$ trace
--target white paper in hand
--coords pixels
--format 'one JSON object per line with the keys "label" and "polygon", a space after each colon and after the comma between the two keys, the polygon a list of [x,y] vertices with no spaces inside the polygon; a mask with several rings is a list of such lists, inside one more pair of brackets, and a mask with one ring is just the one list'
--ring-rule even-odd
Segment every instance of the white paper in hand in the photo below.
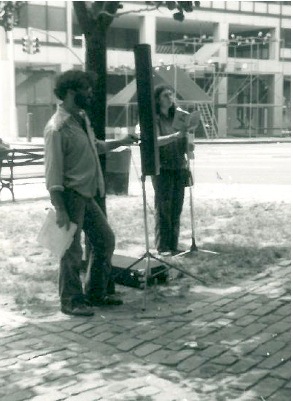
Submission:
{"label": "white paper in hand", "polygon": [[178,107],[175,111],[174,119],[172,125],[174,130],[179,130],[177,131],[184,130],[189,130],[197,128],[199,124],[200,120],[200,112],[198,111],[194,111],[190,113]]}
{"label": "white paper in hand", "polygon": [[52,209],[50,209],[47,215],[43,225],[38,235],[37,240],[41,245],[48,249],[54,254],[60,258],[62,258],[66,251],[70,246],[77,228],[76,224],[71,222],[69,230],[66,230],[65,226],[61,228],[56,224],[56,212]]}

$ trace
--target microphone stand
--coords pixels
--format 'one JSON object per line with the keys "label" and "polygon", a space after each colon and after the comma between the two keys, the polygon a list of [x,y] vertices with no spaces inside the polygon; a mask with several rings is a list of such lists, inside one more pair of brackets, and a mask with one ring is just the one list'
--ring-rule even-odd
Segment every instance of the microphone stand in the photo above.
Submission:
{"label": "microphone stand", "polygon": [[[143,199],[143,218],[144,222],[145,242],[145,253],[137,260],[129,266],[128,265],[127,270],[131,269],[141,261],[144,260],[146,261],[146,265],[144,279],[144,290],[143,305],[142,310],[145,311],[147,306],[147,296],[149,279],[154,278],[160,274],[173,268],[184,274],[204,283],[204,282],[192,274],[159,258],[154,255],[150,252],[149,239],[149,234],[147,214],[147,209],[146,190],[145,185],[146,175],[141,176]],[[157,273],[153,274],[151,272],[151,258],[162,263],[162,264],[166,266],[166,269]]]}
{"label": "microphone stand", "polygon": [[196,244],[195,239],[194,205],[193,196],[193,192],[194,182],[191,171],[191,153],[189,150],[189,141],[188,136],[189,134],[187,132],[186,139],[186,144],[187,166],[189,177],[188,175],[189,183],[189,195],[191,226],[191,245],[189,250],[179,253],[177,256],[181,257],[182,256],[194,255],[198,252],[203,252],[212,254],[216,255],[220,254],[217,252],[203,249],[199,249]]}

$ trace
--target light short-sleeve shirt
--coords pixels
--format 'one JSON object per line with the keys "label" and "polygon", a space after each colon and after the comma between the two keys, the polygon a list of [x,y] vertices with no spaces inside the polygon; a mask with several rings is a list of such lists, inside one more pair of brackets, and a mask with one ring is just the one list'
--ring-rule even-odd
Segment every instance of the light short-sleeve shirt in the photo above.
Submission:
{"label": "light short-sleeve shirt", "polygon": [[51,117],[46,126],[44,131],[45,143],[45,170],[46,186],[49,191],[57,190],[64,191],[65,187],[76,191],[86,198],[93,198],[99,190],[100,196],[104,196],[105,188],[103,176],[98,153],[104,153],[104,142],[96,140],[88,119],[86,118],[86,131],[76,119],[61,106],[58,106],[56,113]]}

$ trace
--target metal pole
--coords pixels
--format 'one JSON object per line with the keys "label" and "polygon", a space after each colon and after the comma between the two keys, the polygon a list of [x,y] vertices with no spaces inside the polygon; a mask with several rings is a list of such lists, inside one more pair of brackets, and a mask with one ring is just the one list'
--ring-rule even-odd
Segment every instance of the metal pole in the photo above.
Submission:
{"label": "metal pole", "polygon": [[216,88],[217,82],[216,82],[219,78],[220,77],[216,78],[216,70],[214,62],[212,65],[213,69],[213,81],[212,86],[213,84],[212,99],[212,122],[213,136],[215,133],[215,138],[218,134],[218,132],[216,132],[216,127],[214,126],[215,116],[215,100],[216,92],[215,94]]}
{"label": "metal pole", "polygon": [[175,45],[173,40],[172,42],[172,46],[173,60],[174,76],[174,89],[175,95],[177,98],[177,74],[175,58]]}
{"label": "metal pole", "polygon": [[144,293],[143,306],[143,310],[146,310],[147,301],[148,283],[148,278],[149,278],[151,274],[150,263],[150,258],[149,235],[148,227],[147,212],[147,206],[145,182],[146,178],[143,174],[141,177],[142,186],[143,198],[144,221],[145,238],[146,250],[146,263],[145,278]]}
{"label": "metal pole", "polygon": [[15,93],[16,89],[15,80],[15,75],[14,52],[14,43],[13,30],[7,32],[7,34],[9,41],[8,53],[9,57],[8,56],[9,61],[10,87],[11,88],[10,93],[10,105],[9,109],[10,117],[10,136],[13,137],[17,137],[18,135],[17,119],[16,106],[16,98]]}
{"label": "metal pole", "polygon": [[129,129],[129,117],[128,119],[129,115],[128,117],[129,109],[129,104],[127,104],[126,107],[126,121],[127,133]]}
{"label": "metal pole", "polygon": [[33,134],[32,130],[33,124],[32,117],[33,119],[33,113],[27,113],[26,130],[27,142],[31,142],[32,134]]}
{"label": "metal pole", "polygon": [[[192,236],[191,245],[190,251],[196,251],[198,250],[195,242],[195,233],[194,216],[194,212],[193,193],[193,182],[189,182],[189,192],[190,208],[191,228],[191,232]],[[189,135],[188,133],[187,144],[187,163],[188,171],[191,172],[190,165],[190,160],[191,156],[189,150],[190,133]]]}
{"label": "metal pole", "polygon": [[[283,88],[282,91],[283,100],[282,98],[282,110],[281,127],[281,136],[283,135],[284,121],[284,115],[283,111],[284,101],[285,96],[284,95],[284,62],[283,60],[279,60],[281,61],[281,76]],[[281,39],[279,42],[279,56],[281,52],[281,48],[283,48],[285,47],[284,43],[284,39]]]}
{"label": "metal pole", "polygon": [[[249,137],[251,137],[251,133],[252,115],[252,66],[253,66],[252,62],[250,62],[250,99],[249,104],[250,102],[249,109]],[[252,40],[250,43],[250,50],[251,60],[252,60],[253,53],[252,48]]]}
{"label": "metal pole", "polygon": [[[86,60],[86,41],[85,36],[86,35],[82,34],[82,49],[84,56],[84,60]],[[85,70],[86,65],[85,61],[82,65],[83,66],[83,70]]]}
{"label": "metal pole", "polygon": [[250,78],[250,96],[249,111],[250,109],[249,118],[249,137],[251,137],[252,131],[252,126],[251,128],[252,122],[252,73],[251,71]]}
{"label": "metal pole", "polygon": [[[256,102],[258,106],[260,102],[259,95],[259,63],[260,53],[259,48],[260,44],[258,42],[257,47],[257,63],[258,61],[257,67],[256,86]],[[257,107],[256,112],[257,110],[256,116],[256,120],[257,128],[256,126],[257,131],[257,135],[260,136],[260,125],[261,125],[259,120],[260,118],[259,107]]]}

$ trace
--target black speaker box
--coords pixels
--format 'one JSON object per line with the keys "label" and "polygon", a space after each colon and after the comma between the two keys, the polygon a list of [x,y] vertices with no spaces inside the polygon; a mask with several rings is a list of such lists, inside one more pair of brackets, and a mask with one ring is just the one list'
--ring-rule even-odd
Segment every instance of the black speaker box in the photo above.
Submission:
{"label": "black speaker box", "polygon": [[[143,289],[144,287],[144,281],[147,262],[148,260],[144,259],[136,263],[138,259],[132,257],[121,255],[114,254],[112,258],[112,269],[114,280],[117,284],[132,287]],[[163,264],[158,261],[154,260],[150,260],[151,275],[148,280],[148,285],[154,285],[156,278],[158,284],[165,283],[168,277],[167,273],[166,268]],[[134,267],[129,267],[134,264],[135,263]]]}
{"label": "black speaker box", "polygon": [[151,57],[151,46],[147,44],[140,44],[134,47],[135,64],[136,72],[137,94],[138,108],[141,137],[141,142],[140,146],[141,154],[141,163],[142,173],[144,176],[151,175],[159,175],[159,154],[156,129],[156,119],[154,93],[153,77]]}

